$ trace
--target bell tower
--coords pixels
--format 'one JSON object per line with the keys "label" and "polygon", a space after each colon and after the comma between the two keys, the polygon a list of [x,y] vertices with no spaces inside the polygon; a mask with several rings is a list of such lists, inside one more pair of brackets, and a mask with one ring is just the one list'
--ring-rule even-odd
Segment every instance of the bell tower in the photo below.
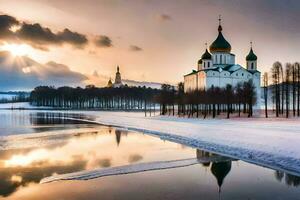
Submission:
{"label": "bell tower", "polygon": [[246,62],[247,70],[254,71],[258,70],[257,69],[257,56],[254,54],[252,46],[252,42],[250,42],[250,51],[248,55],[246,57]]}

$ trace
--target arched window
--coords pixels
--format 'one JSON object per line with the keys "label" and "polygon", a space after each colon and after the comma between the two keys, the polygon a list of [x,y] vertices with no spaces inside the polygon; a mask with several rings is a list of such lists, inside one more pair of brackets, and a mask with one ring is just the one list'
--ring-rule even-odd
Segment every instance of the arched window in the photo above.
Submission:
{"label": "arched window", "polygon": [[252,61],[251,65],[251,69],[254,69],[254,63]]}
{"label": "arched window", "polygon": [[208,62],[208,69],[210,66],[210,62]]}
{"label": "arched window", "polygon": [[222,55],[220,55],[220,64],[222,64]]}
{"label": "arched window", "polygon": [[203,62],[204,68],[206,67],[205,63],[207,62]]}

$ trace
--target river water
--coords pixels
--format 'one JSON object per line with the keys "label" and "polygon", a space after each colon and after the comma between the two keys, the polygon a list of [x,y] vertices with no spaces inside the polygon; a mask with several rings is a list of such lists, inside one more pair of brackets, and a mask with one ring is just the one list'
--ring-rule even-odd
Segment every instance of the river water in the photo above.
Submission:
{"label": "river water", "polygon": [[[49,200],[58,199],[102,199],[106,200],[115,199],[179,199],[226,199],[230,200],[239,199],[300,199],[300,177],[262,167],[239,160],[229,158],[167,141],[138,132],[133,132],[118,128],[103,126],[91,123],[87,123],[81,119],[94,120],[90,116],[78,114],[32,111],[15,111],[1,110],[0,115],[0,199],[26,199],[30,200],[37,199]],[[137,168],[142,165],[151,167],[146,171],[137,171],[133,173],[106,176],[85,180],[64,180],[40,184],[41,180],[48,177],[77,172],[128,166]],[[178,165],[173,165],[169,168],[151,170],[155,163],[181,162],[187,159],[196,160],[193,164],[184,166]]]}

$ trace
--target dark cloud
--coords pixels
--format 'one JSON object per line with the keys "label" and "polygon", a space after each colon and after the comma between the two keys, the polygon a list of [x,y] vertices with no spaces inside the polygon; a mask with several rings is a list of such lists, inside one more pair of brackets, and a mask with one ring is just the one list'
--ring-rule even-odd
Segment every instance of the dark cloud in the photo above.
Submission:
{"label": "dark cloud", "polygon": [[64,31],[58,33],[58,37],[60,41],[68,42],[69,43],[78,46],[76,45],[80,46],[85,45],[88,41],[85,35],[75,32],[73,32],[68,29],[64,29]]}
{"label": "dark cloud", "polygon": [[11,37],[13,36],[13,32],[10,29],[12,26],[20,24],[19,23],[19,22],[16,18],[6,15],[0,15],[0,37]]}
{"label": "dark cloud", "polygon": [[129,48],[130,51],[141,51],[144,50],[140,47],[135,45],[131,45]]}
{"label": "dark cloud", "polygon": [[[28,43],[35,48],[42,50],[47,50],[47,45],[61,45],[65,43],[72,45],[76,47],[82,47],[88,43],[87,37],[85,35],[72,31],[67,28],[62,31],[55,33],[49,28],[45,27],[38,23],[32,24],[18,21],[16,18],[6,15],[0,15],[0,40],[7,40],[24,41]],[[11,28],[16,25],[20,25],[19,29],[15,32],[11,32]]]}
{"label": "dark cloud", "polygon": [[172,20],[172,17],[170,15],[164,14],[160,14],[159,16],[158,14],[158,19],[161,21],[168,21]]}
{"label": "dark cloud", "polygon": [[42,64],[30,58],[25,56],[19,57],[12,57],[10,53],[3,50],[0,54],[0,72],[1,76],[0,83],[0,91],[17,90],[29,90],[39,85],[52,85],[57,87],[66,85],[71,86],[84,86],[83,82],[88,78],[82,74],[77,72],[71,71],[69,67],[65,65],[54,62],[49,62],[45,64]]}
{"label": "dark cloud", "polygon": [[45,28],[41,26],[41,25],[37,23],[35,24],[31,24],[23,23],[23,24],[19,30],[16,33],[17,36],[22,39],[25,40],[39,44],[57,44],[59,43],[59,39],[58,38],[49,28]]}
{"label": "dark cloud", "polygon": [[108,36],[104,35],[99,35],[101,36],[97,36],[95,43],[98,47],[111,47],[113,46],[112,41]]}

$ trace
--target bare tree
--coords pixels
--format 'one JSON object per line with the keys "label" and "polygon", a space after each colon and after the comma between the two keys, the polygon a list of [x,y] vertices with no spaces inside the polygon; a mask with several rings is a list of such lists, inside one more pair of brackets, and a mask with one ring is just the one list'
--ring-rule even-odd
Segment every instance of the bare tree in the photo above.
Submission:
{"label": "bare tree", "polygon": [[285,93],[286,100],[285,98],[286,108],[286,118],[290,117],[289,116],[289,112],[290,94],[289,89],[290,91],[290,78],[292,70],[292,65],[290,63],[286,63],[285,70],[285,91],[286,95]]}
{"label": "bare tree", "polygon": [[297,91],[297,115],[299,118],[300,114],[300,87],[299,83],[300,79],[300,64],[297,62],[294,64],[296,73]]}
{"label": "bare tree", "polygon": [[265,117],[268,118],[268,74],[266,71],[263,76],[264,92],[265,109]]}
{"label": "bare tree", "polygon": [[280,109],[280,86],[279,88],[280,80],[280,72],[282,68],[282,64],[279,62],[275,62],[272,67],[272,71],[273,87],[273,94],[275,102],[275,105],[276,117],[279,117]]}
{"label": "bare tree", "polygon": [[280,109],[282,115],[284,111],[283,112],[284,108],[284,84],[283,86],[284,78],[284,72],[283,67],[281,64],[278,66],[279,68],[281,80],[281,107]]}
{"label": "bare tree", "polygon": [[291,64],[292,72],[291,70],[292,82],[292,96],[293,100],[292,98],[293,108],[293,115],[295,118],[296,112],[296,67],[294,63],[292,66]]}

